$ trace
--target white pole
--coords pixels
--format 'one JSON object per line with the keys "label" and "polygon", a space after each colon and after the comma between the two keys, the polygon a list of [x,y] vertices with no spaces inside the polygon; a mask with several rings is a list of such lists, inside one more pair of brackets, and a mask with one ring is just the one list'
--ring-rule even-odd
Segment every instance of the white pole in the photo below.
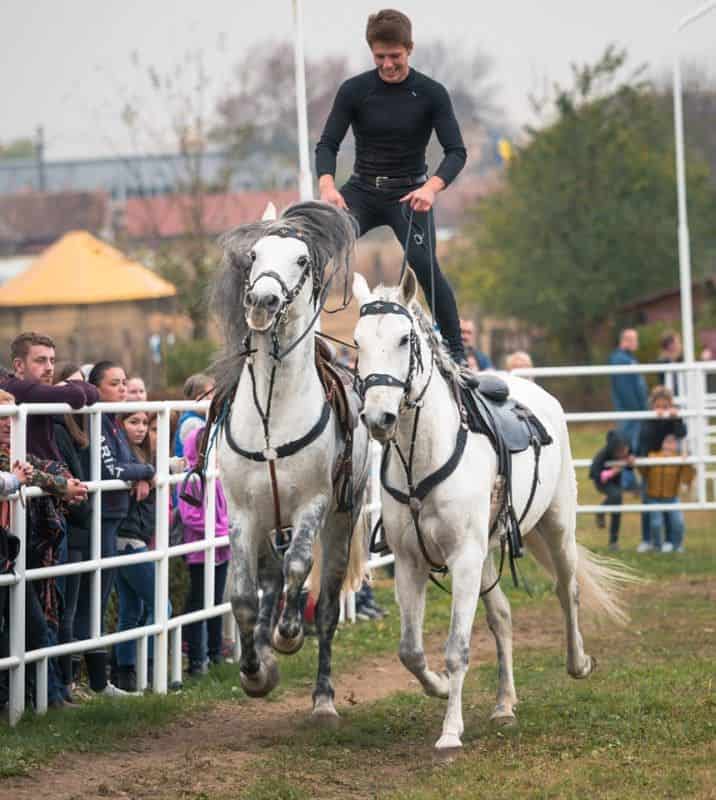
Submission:
{"label": "white pole", "polygon": [[313,198],[313,186],[309,155],[309,149],[305,71],[305,66],[303,40],[303,25],[301,0],[292,0],[294,23],[294,55],[299,154],[299,192],[301,200],[309,200]]}
{"label": "white pole", "polygon": [[[691,283],[690,245],[687,213],[684,138],[680,58],[677,45],[674,61],[673,81],[677,182],[678,214],[678,230],[682,331],[685,363],[691,363],[694,359],[694,340]],[[680,21],[675,32],[677,36],[689,25],[706,15],[716,8],[716,0],[711,0]]]}

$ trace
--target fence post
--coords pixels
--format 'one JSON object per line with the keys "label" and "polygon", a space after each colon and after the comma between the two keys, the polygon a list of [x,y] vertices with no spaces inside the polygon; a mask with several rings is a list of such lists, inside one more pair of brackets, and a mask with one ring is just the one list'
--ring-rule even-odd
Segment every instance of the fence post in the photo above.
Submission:
{"label": "fence post", "polygon": [[[9,723],[14,726],[22,717],[25,707],[25,651],[26,633],[25,629],[26,609],[26,511],[23,503],[19,498],[14,501],[12,520],[12,531],[20,540],[20,550],[16,561],[15,572],[18,580],[9,590],[10,656],[18,659],[19,663],[10,669],[9,682]],[[27,420],[26,407],[22,405],[17,408],[17,413],[13,420],[11,436],[11,464],[16,460],[26,460],[26,426]]]}
{"label": "fence post", "polygon": [[[99,482],[102,478],[101,470],[102,422],[102,412],[93,409],[90,416],[90,480]],[[102,621],[101,584],[101,567],[97,566],[89,575],[90,587],[90,639],[97,639],[101,634]],[[92,508],[92,517],[90,543],[90,559],[96,561],[101,558],[102,548],[102,526],[101,522],[102,500],[102,490],[99,486],[94,493]]]}
{"label": "fence post", "polygon": [[205,528],[204,537],[209,546],[204,552],[204,600],[203,605],[204,609],[210,608],[215,605],[215,583],[216,549],[215,545],[216,529],[216,474],[217,468],[216,445],[210,451],[206,467],[208,472],[205,484],[204,509]]}
{"label": "fence post", "polygon": [[694,370],[691,383],[693,388],[694,410],[698,411],[698,416],[693,418],[695,431],[695,454],[699,461],[696,465],[697,479],[697,501],[704,504],[707,500],[706,471],[705,457],[708,451],[707,439],[708,419],[706,415],[706,371],[702,369]]}
{"label": "fence post", "polygon": [[169,510],[170,505],[169,466],[170,436],[170,411],[164,407],[158,413],[156,481],[156,528],[155,547],[161,554],[161,558],[155,564],[155,582],[154,615],[155,623],[161,625],[161,631],[155,635],[153,657],[154,662],[153,683],[154,691],[161,694],[167,693],[168,646],[169,564]]}

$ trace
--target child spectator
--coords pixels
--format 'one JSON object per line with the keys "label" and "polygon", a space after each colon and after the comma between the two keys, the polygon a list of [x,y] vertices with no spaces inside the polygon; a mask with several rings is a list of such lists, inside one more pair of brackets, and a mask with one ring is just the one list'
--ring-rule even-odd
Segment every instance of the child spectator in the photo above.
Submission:
{"label": "child spectator", "polygon": [[[638,487],[632,469],[634,457],[630,452],[628,441],[617,431],[611,430],[607,432],[606,445],[595,456],[591,465],[589,475],[599,492],[606,496],[601,505],[621,505],[623,490],[634,490]],[[609,550],[619,550],[619,535],[621,520],[621,513],[612,511],[609,532]],[[598,515],[597,520],[598,527],[604,527],[604,515]],[[622,461],[623,464],[608,465],[607,462]]]}
{"label": "child spectator", "polygon": [[[676,504],[679,500],[678,494],[681,484],[691,485],[695,472],[692,466],[687,464],[677,464],[675,465],[656,465],[643,468],[645,475],[645,494],[644,499],[646,504]],[[652,549],[666,553],[671,552],[683,552],[684,529],[685,529],[683,513],[677,509],[669,511],[651,511],[649,523]],[[679,456],[679,441],[675,435],[669,434],[664,437],[660,450],[648,452],[648,456],[655,458],[674,458]],[[670,540],[662,541],[662,519],[666,519]]]}
{"label": "child spectator", "polygon": [[[190,432],[205,426],[205,412],[190,410],[182,413],[177,424],[174,443],[174,455],[180,457],[184,455],[184,444]],[[188,377],[183,388],[184,399],[190,400],[211,399],[215,386],[214,379],[204,373],[198,373]]]}
{"label": "child spectator", "polygon": [[[187,626],[187,637],[189,652],[189,675],[205,674],[207,670],[207,656],[212,663],[219,664],[222,660],[222,618],[218,616],[202,621]],[[198,551],[186,555],[190,578],[190,584],[185,609],[187,613],[204,608],[204,573],[205,551]],[[205,522],[203,502],[198,506],[186,501],[182,495],[179,501],[179,509],[184,529],[184,542],[192,542],[205,540]],[[230,554],[229,546],[222,546],[215,549],[214,604],[222,604]],[[216,516],[215,537],[228,535],[228,519],[227,504],[219,478],[216,478]],[[199,439],[204,428],[198,428],[190,433],[184,443],[184,455],[190,468],[197,464]],[[197,500],[201,499],[201,489],[198,480],[186,485],[184,492]]]}

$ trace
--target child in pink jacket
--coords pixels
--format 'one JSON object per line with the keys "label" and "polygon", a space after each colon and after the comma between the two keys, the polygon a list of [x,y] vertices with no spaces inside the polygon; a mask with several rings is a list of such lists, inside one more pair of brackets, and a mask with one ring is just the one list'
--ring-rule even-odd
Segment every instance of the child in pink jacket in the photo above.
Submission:
{"label": "child in pink jacket", "polygon": [[[207,657],[214,665],[222,662],[222,620],[221,615],[186,626],[186,634],[189,650],[189,675],[207,674]],[[204,605],[204,573],[205,551],[196,551],[185,556],[189,568],[190,584],[185,607],[186,613],[202,609]],[[179,509],[183,525],[185,543],[205,540],[205,510],[203,501],[198,507],[180,498]],[[214,604],[222,604],[231,549],[227,545],[215,548]],[[215,534],[217,538],[228,534],[229,525],[226,499],[218,477],[216,483],[216,519]],[[184,443],[184,455],[190,467],[194,467],[197,462],[199,444],[204,428],[202,427],[191,432]],[[199,480],[193,480],[184,489],[184,493],[202,500]]]}

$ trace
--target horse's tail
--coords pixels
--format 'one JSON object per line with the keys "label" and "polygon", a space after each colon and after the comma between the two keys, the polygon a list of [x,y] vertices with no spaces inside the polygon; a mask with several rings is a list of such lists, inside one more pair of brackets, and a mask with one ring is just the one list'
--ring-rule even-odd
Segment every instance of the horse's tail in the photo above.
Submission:
{"label": "horse's tail", "polygon": [[[346,573],[341,590],[345,591],[357,591],[360,587],[366,572],[366,563],[368,548],[368,539],[370,534],[369,513],[362,509],[356,520],[351,536],[349,555]],[[310,587],[314,594],[319,595],[321,578],[322,548],[320,537],[316,537],[313,548],[313,565],[308,579]]]}
{"label": "horse's tail", "polygon": [[[579,588],[580,607],[584,609],[598,619],[607,619],[621,626],[629,624],[629,619],[624,592],[626,586],[643,583],[644,579],[639,576],[631,569],[614,558],[597,554],[580,544],[576,544],[577,552],[576,577]],[[525,545],[536,560],[551,577],[556,578],[553,562],[547,544],[542,536],[536,532],[525,538]]]}

